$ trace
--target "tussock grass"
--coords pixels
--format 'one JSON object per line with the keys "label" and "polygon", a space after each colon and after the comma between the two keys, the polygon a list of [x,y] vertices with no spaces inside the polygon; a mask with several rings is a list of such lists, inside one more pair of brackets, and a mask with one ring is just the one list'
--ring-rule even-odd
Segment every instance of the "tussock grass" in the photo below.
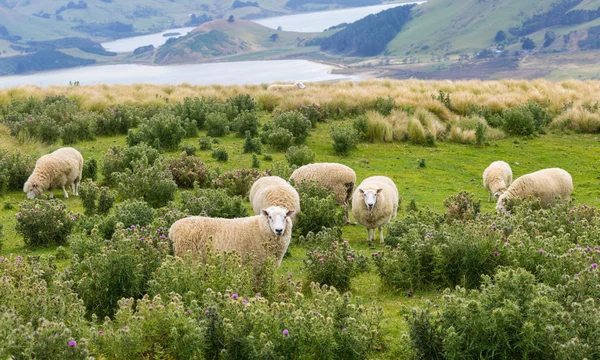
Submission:
{"label": "tussock grass", "polygon": [[595,133],[600,132],[600,114],[592,112],[581,107],[577,107],[575,108],[570,108],[555,118],[550,124],[550,128],[565,130],[575,130],[586,133]]}
{"label": "tussock grass", "polygon": [[364,136],[367,141],[390,142],[393,140],[393,130],[392,126],[384,116],[379,113],[375,111],[367,111],[366,115],[367,117],[367,130]]}
{"label": "tussock grass", "polygon": [[494,112],[500,112],[504,109],[526,103],[531,100],[542,104],[551,111],[557,113],[561,111],[566,104],[572,103],[574,107],[585,105],[593,105],[597,100],[596,94],[600,93],[600,81],[573,81],[553,82],[545,80],[457,81],[441,81],[372,79],[359,82],[309,83],[306,90],[280,94],[266,94],[266,85],[225,86],[221,85],[195,86],[187,84],[171,86],[144,84],[123,85],[57,86],[46,87],[26,86],[16,88],[0,89],[0,104],[6,104],[11,98],[42,97],[49,95],[63,95],[75,99],[86,109],[97,109],[118,103],[153,104],[167,101],[171,103],[182,100],[186,97],[212,97],[221,101],[238,93],[248,93],[257,99],[266,109],[273,108],[290,109],[313,103],[323,105],[327,104],[345,114],[359,112],[369,108],[378,97],[386,98],[391,95],[397,106],[404,109],[421,107],[431,112],[445,123],[457,117],[440,102],[431,98],[441,90],[450,93],[453,111],[460,115],[466,115],[470,104],[486,105]]}
{"label": "tussock grass", "polygon": [[37,156],[42,154],[47,151],[47,146],[36,140],[28,138],[22,136],[18,139],[15,137],[10,135],[10,131],[8,127],[0,124],[0,149],[4,149],[12,152],[13,151],[18,150],[24,153],[35,155]]}

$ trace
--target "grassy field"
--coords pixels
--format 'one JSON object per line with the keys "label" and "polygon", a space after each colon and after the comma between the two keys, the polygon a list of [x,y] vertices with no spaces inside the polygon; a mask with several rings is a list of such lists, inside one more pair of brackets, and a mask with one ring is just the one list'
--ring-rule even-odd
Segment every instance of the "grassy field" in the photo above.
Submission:
{"label": "grassy field", "polygon": [[[463,190],[473,193],[482,203],[482,212],[494,211],[494,203],[487,202],[487,192],[481,184],[481,174],[490,162],[501,159],[510,163],[515,177],[543,168],[554,167],[564,168],[572,174],[575,187],[573,194],[575,202],[600,206],[600,178],[598,174],[600,159],[597,152],[599,139],[597,135],[551,133],[527,140],[513,137],[491,142],[483,147],[442,142],[431,148],[399,142],[389,143],[362,143],[346,157],[340,157],[333,152],[329,132],[331,125],[345,120],[338,120],[331,123],[320,123],[308,139],[306,145],[316,153],[316,162],[342,162],[355,170],[359,181],[371,175],[385,175],[391,177],[397,185],[402,199],[400,217],[404,216],[406,206],[413,199],[419,208],[429,207],[440,212],[444,211],[443,200]],[[497,93],[499,87],[509,87],[514,91],[502,93],[501,100],[538,92],[544,85],[548,94],[558,89],[570,89],[572,96],[585,96],[579,90],[584,87],[598,87],[597,83],[500,82],[476,83],[414,82],[399,83],[379,81],[364,83],[357,87],[346,84],[329,85],[325,84],[313,85],[312,93],[281,95],[280,106],[299,101],[296,97],[305,96],[314,101],[328,91],[334,96],[340,96],[340,90],[357,97],[361,94],[394,94],[412,91],[413,95],[425,97],[428,89],[441,87],[477,92],[482,97],[486,92]],[[379,278],[371,267],[370,272],[353,279],[351,291],[368,302],[375,302],[384,308],[385,343],[389,346],[381,350],[376,358],[401,358],[402,333],[407,329],[403,315],[407,308],[421,305],[427,300],[435,300],[441,295],[440,291],[415,292],[414,296],[382,289]],[[112,93],[113,99],[121,99],[119,95],[126,92],[143,91],[147,93],[167,91],[167,87],[99,87],[3,90],[0,99],[5,103],[9,96],[39,95],[43,93],[65,93],[82,101],[85,106],[94,104],[91,99],[102,94]],[[11,203],[13,208],[0,210],[0,224],[4,225],[5,241],[0,255],[53,254],[56,248],[27,250],[21,237],[15,233],[15,214],[18,210],[18,205],[26,196],[20,192],[11,192],[0,197],[0,204]],[[211,159],[209,151],[199,151],[196,155],[204,161],[225,170],[237,169],[251,166],[251,155],[242,153],[243,139],[230,135],[220,140],[230,154],[229,162],[223,164]],[[249,92],[260,96],[263,87],[210,87],[206,88],[170,87],[168,91],[171,98],[178,99],[182,96],[199,96],[209,93],[223,96],[237,92]],[[99,137],[96,141],[81,142],[75,146],[86,159],[94,158],[100,160],[110,146],[125,144],[125,136]],[[20,143],[8,135],[6,128],[0,128],[0,147],[12,150],[17,148],[36,157],[61,147],[57,145],[48,146],[37,143]],[[384,250],[377,242],[375,250],[367,246],[365,227],[358,226],[345,226],[343,236],[359,252],[369,256],[374,251]],[[296,278],[303,278],[302,262],[307,249],[294,244],[291,248],[292,256],[284,260],[279,272],[283,274],[291,273]],[[65,201],[71,211],[83,212],[80,198],[71,197]],[[274,161],[285,160],[284,153],[267,150],[262,152],[271,154]],[[260,158],[262,170],[270,168],[271,163]],[[197,138],[184,140],[184,144],[197,145]],[[425,159],[425,168],[418,165],[419,159]],[[54,191],[57,198],[62,199],[61,191]],[[142,97],[135,102],[144,102],[150,99]],[[269,119],[271,115],[263,114],[262,121]],[[176,152],[164,154],[168,157],[177,156]]]}

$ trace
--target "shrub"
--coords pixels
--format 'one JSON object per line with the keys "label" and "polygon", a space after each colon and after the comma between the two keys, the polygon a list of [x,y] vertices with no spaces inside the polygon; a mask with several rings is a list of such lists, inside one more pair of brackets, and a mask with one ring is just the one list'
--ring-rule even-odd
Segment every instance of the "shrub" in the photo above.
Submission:
{"label": "shrub", "polygon": [[77,113],[79,114],[74,114],[72,119],[60,128],[60,136],[64,145],[71,145],[83,140],[95,140],[97,115],[93,113]]}
{"label": "shrub", "polygon": [[271,167],[269,174],[272,176],[278,176],[284,179],[289,179],[289,178],[295,169],[297,167],[291,167],[284,161],[282,161],[272,162]]}
{"label": "shrub", "polygon": [[324,249],[331,245],[332,243],[341,241],[342,232],[342,228],[337,227],[329,228],[323,227],[318,233],[310,232],[305,236],[300,236],[297,241],[304,246],[308,248],[319,249]]}
{"label": "shrub", "polygon": [[0,193],[2,193],[5,189],[13,191],[22,191],[24,182],[25,183],[35,167],[35,161],[31,155],[24,155],[18,150],[12,153],[10,153],[4,149],[0,149]]}
{"label": "shrub", "polygon": [[249,169],[243,168],[239,170],[234,170],[226,172],[219,176],[213,183],[215,187],[223,189],[231,196],[238,195],[245,198],[248,194],[250,188],[255,181],[259,178],[266,175],[266,174],[254,169]]}
{"label": "shrub", "polygon": [[194,156],[196,153],[197,149],[195,146],[191,145],[185,145],[180,147],[180,151],[186,155],[187,156]]}
{"label": "shrub", "polygon": [[313,128],[316,128],[318,122],[324,121],[324,115],[321,106],[317,104],[310,105],[304,105],[297,110],[304,115],[311,123]]}
{"label": "shrub", "polygon": [[4,239],[3,234],[3,226],[4,225],[0,224],[0,252],[2,249]]}
{"label": "shrub", "polygon": [[209,137],[201,137],[200,139],[199,137],[199,142],[200,150],[206,151],[207,150],[211,150],[212,148],[211,138]]}
{"label": "shrub", "polygon": [[88,180],[82,182],[80,188],[79,192],[82,202],[84,209],[84,214],[89,216],[96,212],[98,195],[99,195],[99,189],[97,185],[92,181],[88,179]]}
{"label": "shrub", "polygon": [[[143,142],[156,149],[177,150],[182,140],[186,135],[186,128],[190,127],[186,122],[166,111],[162,111],[148,119],[142,121],[138,129],[137,134],[130,129],[127,135],[127,145],[133,146]],[[194,129],[195,125],[191,127]]]}
{"label": "shrub", "polygon": [[212,181],[216,176],[215,171],[205,164],[203,161],[196,157],[192,156],[185,156],[182,154],[177,158],[170,159],[168,163],[168,168],[172,175],[174,180],[178,187],[183,188],[192,188],[196,182],[200,188],[205,188],[210,187]]}
{"label": "shrub", "polygon": [[104,217],[94,217],[90,219],[91,223],[83,227],[84,229],[84,233],[91,233],[91,229],[96,225],[98,225],[99,232],[103,238],[110,239],[114,233],[118,223],[122,224],[124,228],[127,228],[139,226],[146,226],[152,223],[155,218],[156,214],[154,209],[144,201],[132,200],[125,200],[115,206],[114,214]]}
{"label": "shrub", "polygon": [[359,115],[352,120],[352,125],[357,131],[358,132],[361,139],[365,139],[368,129],[368,120],[367,115]]}
{"label": "shrub", "polygon": [[118,230],[100,253],[88,254],[82,258],[74,257],[73,266],[71,276],[73,278],[77,293],[84,302],[88,315],[95,314],[100,318],[113,315],[116,310],[117,302],[123,298],[141,298],[143,294],[147,292],[147,282],[169,252],[169,245],[168,240],[162,238],[162,233],[150,226],[146,228],[138,227]]}
{"label": "shrub", "polygon": [[324,198],[312,197],[308,193],[300,192],[300,203],[302,211],[297,217],[297,221],[294,226],[294,230],[299,235],[306,235],[310,232],[319,232],[323,227],[330,228],[343,226],[344,220],[344,211],[342,207],[338,206],[333,195],[330,195]]}
{"label": "shrub", "polygon": [[[172,294],[169,299],[163,300],[159,294],[151,298],[147,295],[135,302],[132,298],[119,300],[114,321],[106,320],[99,331],[93,335],[93,342],[99,354],[106,358],[118,359],[128,359],[148,357],[157,358],[164,356],[175,359],[191,359],[202,358],[205,346],[206,328],[204,323],[198,321],[197,316],[191,316],[192,310],[187,308],[178,294]],[[194,311],[198,310],[194,305]]]}
{"label": "shrub", "polygon": [[246,132],[246,137],[243,149],[243,153],[254,153],[261,154],[262,146],[261,139],[259,138],[252,138],[250,134],[250,132]]}
{"label": "shrub", "polygon": [[272,155],[268,154],[266,154],[263,156],[263,160],[266,161],[272,161],[273,159]]}
{"label": "shrub", "polygon": [[290,147],[294,141],[293,133],[288,130],[284,128],[276,128],[272,129],[266,129],[263,133],[263,141],[270,146],[275,150],[283,151]]}
{"label": "shrub", "polygon": [[224,147],[219,147],[212,151],[212,157],[216,159],[218,161],[224,162],[228,161],[229,157],[229,155],[227,151]]}
{"label": "shrub", "polygon": [[119,134],[127,134],[128,130],[137,127],[144,117],[144,112],[140,107],[133,105],[119,104],[112,108],[104,109],[100,116],[96,119],[96,131],[97,135],[109,136]]}
{"label": "shrub", "polygon": [[389,95],[387,99],[386,99],[379,97],[377,97],[377,98],[374,105],[374,110],[380,113],[381,115],[386,116],[390,115],[391,111],[395,108],[395,100],[390,96]]}
{"label": "shrub", "polygon": [[119,172],[124,172],[127,170],[134,170],[134,164],[139,163],[143,163],[149,165],[153,165],[160,156],[159,152],[156,150],[143,143],[135,146],[128,146],[124,148],[119,146],[112,146],[103,157],[103,169],[102,167],[103,182],[107,184],[116,184],[113,174]]}
{"label": "shrub", "polygon": [[467,221],[476,219],[480,211],[480,200],[474,202],[474,194],[465,191],[461,191],[458,195],[453,195],[444,200],[444,205],[447,209],[445,218],[448,223],[455,221]]}
{"label": "shrub", "polygon": [[124,172],[115,174],[115,179],[118,184],[118,190],[121,197],[125,199],[140,199],[145,201],[152,206],[156,208],[164,206],[170,201],[174,200],[177,185],[173,179],[165,164],[161,161],[157,161],[151,167],[141,162],[137,163],[136,168],[132,171],[128,169]]}
{"label": "shrub", "polygon": [[350,125],[338,125],[336,126],[332,126],[330,134],[333,141],[333,148],[336,153],[345,155],[349,153],[355,147],[359,140],[359,135],[357,130]]}
{"label": "shrub", "polygon": [[227,135],[230,131],[229,121],[228,120],[226,114],[222,113],[212,113],[207,116],[207,118],[205,126],[207,130],[207,135],[213,137],[222,137]]}
{"label": "shrub", "polygon": [[234,120],[232,126],[232,130],[236,132],[239,136],[243,136],[249,134],[254,137],[258,135],[258,131],[259,121],[258,116],[254,112],[242,111]]}
{"label": "shrub", "polygon": [[[304,143],[309,134],[312,124],[303,114],[297,111],[278,112],[273,118],[272,122],[264,126],[264,131],[267,135],[268,140],[271,136],[270,134],[280,128],[288,130],[292,135],[294,143],[297,145]],[[283,135],[279,135],[280,138]]]}
{"label": "shrub", "polygon": [[357,254],[353,251],[346,240],[342,243],[336,242],[330,243],[328,249],[315,250],[307,253],[307,257],[304,261],[304,269],[307,274],[307,278],[311,281],[332,286],[341,291],[347,291],[350,287],[351,279],[360,273],[368,270],[367,257]]}
{"label": "shrub", "polygon": [[73,229],[76,216],[66,210],[66,204],[57,199],[49,200],[36,199],[32,201],[23,201],[20,205],[20,210],[17,214],[16,231],[23,236],[25,244],[29,247],[55,245],[60,245],[65,244],[67,237]]}
{"label": "shrub", "polygon": [[535,133],[536,129],[535,119],[527,107],[521,106],[507,109],[503,111],[502,115],[503,119],[503,130],[508,134],[512,135],[527,136]]}
{"label": "shrub", "polygon": [[231,196],[223,189],[197,189],[192,193],[186,192],[182,194],[182,199],[183,207],[190,215],[199,215],[212,217],[229,218],[246,217],[250,215],[244,204],[241,196]]}
{"label": "shrub", "polygon": [[93,181],[96,181],[98,176],[98,166],[97,162],[94,157],[84,161],[84,163],[82,173],[82,179],[84,180],[89,179]]}
{"label": "shrub", "polygon": [[105,215],[109,213],[116,199],[116,193],[105,186],[100,188],[99,198],[98,199],[97,214],[101,215]]}
{"label": "shrub", "polygon": [[215,99],[203,97],[200,99],[196,97],[194,99],[186,97],[183,103],[178,102],[171,108],[177,117],[191,121],[195,121],[198,129],[203,129],[205,126],[206,119],[209,114],[218,110],[221,104],[218,103]]}
{"label": "shrub", "polygon": [[252,162],[251,167],[255,169],[259,169],[260,167],[260,162],[255,154],[253,154],[252,157]]}
{"label": "shrub", "polygon": [[314,162],[315,157],[315,153],[306,146],[291,146],[287,151],[285,155],[286,159],[291,166],[302,166]]}
{"label": "shrub", "polygon": [[[235,108],[238,113],[248,112],[252,112],[256,110],[257,104],[255,100],[248,94],[236,94],[226,100],[226,103],[231,105]],[[241,133],[244,134],[245,132]]]}

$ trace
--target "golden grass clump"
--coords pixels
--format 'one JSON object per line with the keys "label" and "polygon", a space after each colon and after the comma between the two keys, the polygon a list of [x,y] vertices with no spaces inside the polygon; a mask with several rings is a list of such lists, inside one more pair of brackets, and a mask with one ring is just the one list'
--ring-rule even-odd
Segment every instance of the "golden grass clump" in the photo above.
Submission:
{"label": "golden grass clump", "polygon": [[367,122],[367,129],[364,135],[365,139],[372,142],[376,141],[381,142],[391,142],[393,139],[393,128],[391,123],[384,116],[379,113],[375,111],[370,110],[366,112]]}
{"label": "golden grass clump", "polygon": [[600,114],[592,112],[582,107],[575,107],[567,110],[554,119],[550,124],[550,128],[565,130],[570,129],[579,131],[585,133],[595,133],[600,132]]}

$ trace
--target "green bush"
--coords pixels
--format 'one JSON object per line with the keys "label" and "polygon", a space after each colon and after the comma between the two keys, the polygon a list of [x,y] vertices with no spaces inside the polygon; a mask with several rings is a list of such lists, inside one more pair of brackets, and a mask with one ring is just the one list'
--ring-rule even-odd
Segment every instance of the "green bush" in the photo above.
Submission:
{"label": "green bush", "polygon": [[351,279],[359,274],[368,270],[367,258],[363,255],[357,254],[352,250],[347,241],[340,243],[336,241],[329,244],[328,248],[322,249],[316,249],[307,253],[307,257],[304,260],[304,271],[306,271],[308,280],[327,285],[332,286],[341,291],[345,291],[349,289],[351,284]]}
{"label": "green bush", "polygon": [[239,195],[245,198],[247,196],[252,185],[255,181],[266,174],[255,169],[251,169],[241,168],[243,169],[225,172],[213,181],[213,185],[218,188],[223,189],[231,196]]}
{"label": "green bush", "polygon": [[333,148],[336,153],[344,155],[348,154],[356,145],[359,141],[359,134],[357,130],[351,125],[341,125],[333,126],[332,124],[330,135],[333,141]]}
{"label": "green bush", "polygon": [[229,121],[228,120],[226,114],[222,113],[212,113],[207,116],[207,118],[205,126],[207,130],[207,135],[213,137],[222,137],[227,135],[230,131]]}
{"label": "green bush", "polygon": [[118,192],[123,199],[138,199],[143,200],[152,206],[156,208],[164,206],[170,201],[174,201],[177,186],[166,166],[162,161],[157,161],[151,167],[141,162],[137,163],[136,168],[132,171],[128,169],[124,172],[114,175],[115,179],[118,184]]}
{"label": "green bush", "polygon": [[223,218],[230,218],[245,217],[249,216],[248,211],[244,205],[243,200],[241,196],[231,196],[223,189],[198,189],[193,192],[183,192],[182,197],[183,209],[186,209],[189,214]]}
{"label": "green bush", "polygon": [[297,167],[291,167],[284,161],[276,161],[271,164],[271,168],[269,171],[269,175],[274,176],[278,176],[284,179],[289,179],[291,175],[296,168]]}
{"label": "green bush", "polygon": [[116,184],[113,174],[119,172],[125,172],[127,169],[134,170],[134,164],[139,162],[153,165],[157,159],[161,156],[158,151],[143,143],[135,146],[126,146],[128,147],[115,146],[111,147],[103,157],[103,166],[102,171],[103,179],[103,183],[112,185]]}
{"label": "green bush", "polygon": [[299,243],[308,248],[319,249],[324,249],[328,247],[332,243],[341,241],[342,232],[342,228],[335,227],[331,228],[323,227],[320,231],[316,233],[311,231],[305,235],[299,237],[298,240]]}
{"label": "green bush", "polygon": [[214,149],[212,153],[212,157],[221,162],[227,162],[229,158],[229,155],[227,151],[224,147],[219,147],[215,149]]}
{"label": "green bush", "polygon": [[[134,146],[143,142],[156,149],[174,150],[178,149],[182,140],[189,131],[190,128],[195,129],[196,127],[195,123],[190,124],[186,121],[181,119],[166,111],[162,111],[151,117],[152,118],[145,119],[141,122],[137,132],[130,129],[127,135],[127,145]],[[186,127],[188,130],[186,133]]]}
{"label": "green bush", "polygon": [[302,166],[314,162],[315,153],[306,146],[293,146],[287,149],[285,156],[290,166]]}
{"label": "green bush", "polygon": [[128,130],[138,126],[144,117],[144,111],[140,107],[133,105],[120,104],[110,108],[104,109],[96,121],[96,135],[109,136],[120,134],[127,134]]}
{"label": "green bush", "polygon": [[303,114],[306,118],[310,120],[313,128],[316,128],[318,122],[324,122],[324,115],[321,107],[317,103],[312,105],[304,105],[297,110]]}
{"label": "green bush", "polygon": [[200,150],[204,151],[213,149],[212,148],[212,144],[211,139],[210,137],[201,137],[200,139],[199,137],[199,142]]}
{"label": "green bush", "polygon": [[204,129],[207,116],[211,113],[218,111],[221,105],[215,99],[203,97],[200,99],[196,97],[194,99],[186,97],[183,103],[177,102],[172,108],[174,114],[182,119],[186,119],[189,121],[195,121],[198,129]]}
{"label": "green bush", "polygon": [[93,181],[96,181],[98,176],[98,165],[96,160],[93,157],[89,159],[84,161],[84,163],[82,173],[82,179],[84,180],[89,179]]}
{"label": "green bush", "polygon": [[[255,100],[248,94],[236,94],[226,100],[226,103],[231,105],[235,108],[238,113],[248,112],[252,112],[256,110],[257,104]],[[245,132],[241,133],[244,134]]]}
{"label": "green bush", "polygon": [[534,117],[526,107],[517,107],[515,108],[511,108],[504,110],[502,115],[503,119],[503,130],[508,134],[513,135],[526,136],[534,134],[536,130]]}
{"label": "green bush", "polygon": [[390,115],[390,114],[395,107],[395,99],[390,96],[389,95],[387,99],[386,99],[379,97],[377,97],[377,98],[374,105],[374,110],[380,113],[381,115],[386,116]]}
{"label": "green bush", "polygon": [[238,136],[245,136],[249,132],[252,137],[258,136],[258,131],[259,121],[258,117],[255,112],[242,111],[234,120],[232,126],[232,130],[238,134]]}
{"label": "green bush", "polygon": [[74,282],[77,294],[84,302],[88,315],[95,314],[99,317],[111,316],[117,311],[117,302],[123,298],[141,298],[147,291],[147,283],[155,270],[159,268],[163,260],[169,252],[169,244],[167,239],[163,239],[160,233],[152,227],[143,228],[137,227],[117,230],[105,247],[98,253],[92,253],[80,258],[74,257],[71,275]]}
{"label": "green bush", "polygon": [[191,145],[185,145],[180,147],[180,151],[187,156],[195,156],[197,149],[195,146]]}
{"label": "green bush", "polygon": [[444,201],[444,205],[446,208],[445,220],[449,223],[456,221],[462,221],[475,220],[480,212],[481,200],[475,201],[473,194],[465,191],[461,191],[456,195],[451,195]]}
{"label": "green bush", "polygon": [[273,129],[266,129],[263,133],[263,139],[262,141],[270,146],[275,150],[283,151],[290,147],[294,141],[294,137],[292,132],[284,128],[275,128]]}
{"label": "green bush", "polygon": [[24,155],[18,150],[12,153],[10,153],[4,149],[0,149],[0,194],[5,190],[18,191],[22,191],[24,184],[32,173],[35,166],[35,161],[31,155]]}
{"label": "green bush", "polygon": [[67,236],[72,232],[76,218],[74,214],[66,210],[66,204],[57,199],[48,200],[36,199],[32,201],[23,201],[20,205],[20,209],[16,216],[16,231],[23,236],[25,244],[29,247],[55,245],[61,245],[66,243]]}
{"label": "green bush", "polygon": [[245,153],[254,153],[261,154],[262,148],[262,143],[260,138],[252,138],[250,132],[246,132],[246,137],[243,149],[244,154]]}
{"label": "green bush", "polygon": [[109,213],[116,199],[116,193],[105,186],[100,188],[97,209],[97,214],[101,215],[105,215]]}
{"label": "green bush", "polygon": [[297,111],[288,111],[286,112],[282,112],[275,114],[273,119],[270,123],[266,124],[263,128],[267,141],[267,143],[275,147],[271,138],[273,133],[277,132],[279,140],[278,143],[281,143],[281,138],[285,137],[285,133],[277,129],[286,129],[291,135],[295,144],[298,145],[303,144],[309,135],[312,125],[309,119],[308,119],[301,113]]}
{"label": "green bush", "polygon": [[253,154],[252,157],[252,162],[251,167],[255,169],[259,169],[260,167],[260,162],[256,154]]}
{"label": "green bush", "polygon": [[215,171],[208,166],[201,160],[194,156],[185,156],[182,153],[179,157],[168,160],[168,168],[172,175],[174,180],[178,187],[183,188],[192,188],[196,182],[200,188],[205,188],[210,187],[212,181],[216,176]]}
{"label": "green bush", "polygon": [[60,136],[64,145],[68,145],[75,144],[80,141],[89,140],[95,140],[96,132],[96,124],[98,116],[94,113],[85,113],[80,113],[74,114],[72,119],[61,127],[60,132]]}
{"label": "green bush", "polygon": [[82,203],[84,210],[84,214],[89,216],[95,214],[97,207],[97,201],[99,194],[99,189],[97,185],[92,181],[88,179],[82,182],[80,186],[79,193]]}
{"label": "green bush", "polygon": [[296,223],[294,226],[294,230],[297,234],[306,236],[310,232],[318,232],[324,227],[329,228],[338,227],[342,227],[344,222],[344,209],[338,205],[333,195],[330,195],[324,198],[318,197],[311,197],[310,194],[300,192],[300,204],[302,211],[297,217]]}

